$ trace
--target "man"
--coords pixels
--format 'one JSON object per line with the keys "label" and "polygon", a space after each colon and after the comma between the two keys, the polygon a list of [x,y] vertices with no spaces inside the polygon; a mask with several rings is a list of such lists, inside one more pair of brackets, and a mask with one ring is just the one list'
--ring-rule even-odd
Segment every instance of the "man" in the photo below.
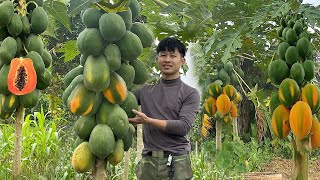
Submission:
{"label": "man", "polygon": [[142,158],[137,167],[136,171],[138,180],[172,179],[179,180],[191,179],[193,176],[189,153],[191,149],[187,135],[191,128],[199,108],[200,98],[198,91],[182,82],[180,78],[180,68],[185,62],[186,47],[177,39],[169,37],[160,41],[157,48],[157,63],[161,73],[161,77],[160,81],[153,85],[146,85],[134,93],[141,108],[142,112],[132,110],[136,114],[136,118],[130,118],[129,121],[133,123],[139,123],[143,124],[143,136],[144,148],[142,154]]}

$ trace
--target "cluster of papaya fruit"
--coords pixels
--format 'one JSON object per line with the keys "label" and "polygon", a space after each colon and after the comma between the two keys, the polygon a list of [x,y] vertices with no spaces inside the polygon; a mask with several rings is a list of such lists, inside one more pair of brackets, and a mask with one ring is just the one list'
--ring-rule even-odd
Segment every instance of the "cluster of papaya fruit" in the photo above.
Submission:
{"label": "cluster of papaya fruit", "polygon": [[48,15],[41,6],[44,4],[42,0],[11,1],[7,0],[0,4],[0,72],[0,119],[8,119],[19,105],[25,108],[32,108],[39,102],[39,90],[44,90],[50,85],[52,76],[50,70],[48,69],[51,65],[52,57],[48,50],[45,49],[40,34],[46,30],[48,25]]}
{"label": "cluster of papaya fruit", "polygon": [[204,104],[203,105],[203,111],[210,117],[212,117],[217,120],[219,119],[223,119],[226,123],[232,122],[231,119],[237,117],[238,115],[238,111],[236,106],[241,100],[241,96],[237,91],[232,85],[228,84],[223,87],[221,85],[219,82],[214,82],[208,85],[208,89],[210,96],[210,97],[206,99]]}
{"label": "cluster of papaya fruit", "polygon": [[238,80],[237,75],[243,78],[244,74],[240,66],[240,60],[237,58],[233,58],[225,63],[221,62],[217,62],[214,66],[215,68],[212,73],[210,73],[208,78],[209,82],[206,89],[206,93],[203,94],[204,102],[202,105],[202,115],[203,113],[202,122],[201,134],[206,137],[208,133],[208,129],[212,128],[212,124],[210,121],[212,118],[216,120],[222,120],[226,123],[232,123],[232,118],[238,117],[238,111],[236,105],[240,102],[242,98],[235,88],[232,84],[238,84]]}
{"label": "cluster of papaya fruit", "polygon": [[320,146],[320,123],[315,115],[318,111],[320,106],[320,93],[319,89],[316,85],[311,83],[311,81],[314,77],[314,64],[312,54],[312,48],[310,42],[310,35],[307,29],[306,19],[304,18],[303,14],[289,14],[281,19],[280,23],[281,25],[278,29],[278,36],[281,41],[279,44],[277,54],[278,52],[278,59],[270,63],[268,72],[271,82],[279,88],[278,92],[272,94],[271,96],[269,109],[272,116],[272,125],[275,135],[281,139],[286,138],[289,134],[292,131],[296,139],[302,140],[307,138],[311,138],[311,145],[313,150]]}
{"label": "cluster of papaya fruit", "polygon": [[312,59],[312,47],[310,44],[310,35],[306,28],[308,28],[304,18],[302,14],[298,14],[294,15],[288,15],[282,18],[280,22],[281,26],[277,28],[277,33],[280,40],[277,51],[278,59],[272,61],[269,67],[268,72],[271,82],[275,85],[279,85],[285,78],[289,77],[293,79],[301,86],[314,78],[314,63]]}
{"label": "cluster of papaya fruit", "polygon": [[235,72],[239,74],[240,78],[244,76],[244,73],[240,67],[240,60],[236,58],[235,58],[231,60],[226,62],[227,63],[218,62],[216,65],[216,70],[218,70],[214,73],[213,74],[211,78],[213,81],[211,82],[217,81],[222,85],[230,84],[234,84],[234,85],[238,83],[237,77],[235,73]]}
{"label": "cluster of papaya fruit", "polygon": [[104,160],[115,166],[123,159],[124,154],[131,146],[135,129],[133,125],[129,123],[128,118],[136,117],[131,109],[138,109],[138,104],[134,94],[130,91],[134,84],[139,85],[144,84],[148,78],[147,68],[138,58],[141,54],[143,49],[152,45],[154,38],[152,31],[142,23],[136,21],[139,17],[141,13],[141,9],[137,0],[131,0],[127,10],[122,12],[111,12],[107,13],[100,9],[96,8],[89,8],[82,12],[82,21],[86,27],[79,35],[77,39],[77,44],[78,48],[81,53],[80,61],[80,65],[65,75],[64,82],[67,87],[62,96],[63,102],[73,114],[80,116],[73,126],[78,137],[76,143],[76,148],[73,153],[71,161],[74,169],[78,172],[85,172],[91,170],[96,159]]}

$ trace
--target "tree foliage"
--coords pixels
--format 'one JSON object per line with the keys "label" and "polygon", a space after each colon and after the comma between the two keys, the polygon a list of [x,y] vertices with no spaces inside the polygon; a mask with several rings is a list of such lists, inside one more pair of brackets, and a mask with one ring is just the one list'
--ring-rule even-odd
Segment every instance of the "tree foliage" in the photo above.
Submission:
{"label": "tree foliage", "polygon": [[[284,1],[274,0],[267,1],[261,0],[226,0],[214,1],[204,0],[186,1],[150,0],[142,2],[144,15],[146,15],[149,23],[154,26],[154,34],[160,39],[166,36],[178,36],[183,42],[190,43],[198,43],[195,48],[197,53],[196,58],[196,73],[199,77],[199,84],[203,83],[207,76],[215,70],[211,67],[214,61],[220,61],[225,62],[229,59],[235,57],[240,57],[246,60],[253,61],[256,67],[262,72],[267,68],[271,60],[275,58],[275,47],[277,42],[276,29],[281,17],[293,11],[304,12],[310,26],[314,32],[313,35],[315,38],[313,42],[315,49],[319,49],[319,30],[314,27],[320,23],[319,7],[315,7],[308,4],[302,4],[300,7],[300,2],[293,0]],[[267,77],[260,82],[267,83]]]}
{"label": "tree foliage", "polygon": [[54,19],[61,23],[69,32],[71,32],[71,28],[69,19],[67,13],[67,7],[65,3],[59,1],[49,0],[50,1],[45,1],[44,7],[46,12],[53,17],[54,17]]}
{"label": "tree foliage", "polygon": [[129,0],[119,0],[115,1],[105,0],[71,0],[70,3],[70,13],[73,17],[74,16],[81,12],[81,11],[86,9],[90,7],[96,7],[102,9],[107,12],[117,12],[125,10],[128,6],[129,4]]}

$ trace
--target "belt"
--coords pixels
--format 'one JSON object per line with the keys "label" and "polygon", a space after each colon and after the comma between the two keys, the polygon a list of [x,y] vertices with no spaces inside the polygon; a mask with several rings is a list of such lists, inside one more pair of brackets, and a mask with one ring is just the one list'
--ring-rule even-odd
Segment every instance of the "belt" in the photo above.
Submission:
{"label": "belt", "polygon": [[167,158],[170,156],[168,155],[177,156],[181,156],[187,154],[187,153],[180,154],[176,154],[175,152],[175,154],[167,151],[149,151],[146,153],[142,155],[145,156],[150,156],[160,158]]}
{"label": "belt", "polygon": [[167,151],[150,151],[145,154],[143,155],[146,156],[150,156],[160,158],[165,158],[169,157],[170,154],[173,154]]}

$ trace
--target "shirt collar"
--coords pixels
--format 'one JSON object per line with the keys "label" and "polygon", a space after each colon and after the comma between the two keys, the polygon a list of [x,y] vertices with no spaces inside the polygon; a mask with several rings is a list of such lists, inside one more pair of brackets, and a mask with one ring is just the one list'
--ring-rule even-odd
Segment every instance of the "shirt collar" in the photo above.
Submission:
{"label": "shirt collar", "polygon": [[181,82],[181,80],[180,76],[176,79],[167,80],[162,78],[160,80],[161,84],[162,83],[170,85],[175,84]]}

